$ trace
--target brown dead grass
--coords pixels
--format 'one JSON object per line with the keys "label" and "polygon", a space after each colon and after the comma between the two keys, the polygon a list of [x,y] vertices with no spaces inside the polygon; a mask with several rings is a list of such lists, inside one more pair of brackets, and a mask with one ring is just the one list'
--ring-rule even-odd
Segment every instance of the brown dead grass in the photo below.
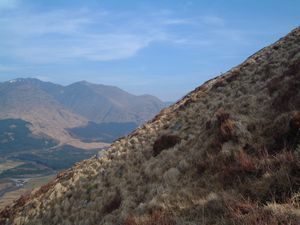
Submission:
{"label": "brown dead grass", "polygon": [[199,175],[201,176],[205,173],[208,176],[217,178],[217,181],[223,190],[235,190],[238,195],[230,197],[234,203],[229,203],[232,205],[227,205],[230,215],[237,224],[299,224],[300,218],[292,216],[288,214],[274,216],[269,212],[264,210],[265,205],[272,202],[284,205],[293,209],[299,209],[300,198],[298,196],[300,189],[300,157],[298,153],[289,149],[283,149],[275,154],[269,154],[267,150],[255,151],[256,154],[249,155],[245,150],[240,149],[230,155],[225,155],[220,152],[216,155],[210,155],[204,160],[199,163],[197,169]]}
{"label": "brown dead grass", "polygon": [[227,210],[227,217],[231,218],[231,222],[236,225],[299,225],[299,220],[294,216],[284,213],[275,213],[267,209],[262,207],[256,202],[252,202],[248,200],[244,200],[240,201],[230,202],[226,204]]}
{"label": "brown dead grass", "polygon": [[171,217],[168,213],[160,211],[156,211],[152,213],[143,218],[139,218],[135,217],[132,215],[128,216],[124,221],[123,225],[175,225],[177,224]]}
{"label": "brown dead grass", "polygon": [[216,114],[218,125],[218,129],[219,127],[217,138],[220,145],[230,140],[232,140],[236,139],[235,130],[235,124],[233,120],[231,119],[230,118],[230,114],[226,112],[224,112],[226,111],[222,108],[218,110]]}
{"label": "brown dead grass", "polygon": [[[282,81],[280,82],[274,82],[274,79],[269,85],[269,92],[271,89],[271,92],[276,89],[278,90],[278,94],[277,95],[274,99],[272,105],[276,110],[280,112],[284,112],[289,110],[293,110],[295,108],[299,108],[300,106],[300,100],[298,94],[298,92],[300,88],[300,60],[292,63],[288,68],[283,74],[283,75],[277,78],[277,79]],[[284,79],[288,79],[287,81],[283,82]]]}

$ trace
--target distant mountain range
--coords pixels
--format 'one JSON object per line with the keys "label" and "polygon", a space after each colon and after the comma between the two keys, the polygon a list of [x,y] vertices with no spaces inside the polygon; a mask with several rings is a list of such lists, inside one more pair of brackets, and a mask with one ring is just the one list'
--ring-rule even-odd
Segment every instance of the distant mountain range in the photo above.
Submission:
{"label": "distant mountain range", "polygon": [[[139,125],[148,120],[168,104],[151,95],[145,95],[137,96],[129,93],[117,87],[89,83],[85,81],[77,82],[68,86],[64,86],[31,78],[20,78],[0,83],[0,119],[6,119],[10,118],[23,120],[31,123],[31,131],[38,136],[48,137],[56,140],[62,144],[68,144],[82,148],[89,148],[100,147],[99,143],[88,143],[81,141],[78,134],[72,136],[72,128],[88,127],[89,122],[96,124],[104,123],[107,129],[107,124],[111,124],[116,127],[115,123],[119,123],[118,127],[129,125],[131,130],[133,124]],[[115,137],[109,134],[109,139],[99,137],[94,139],[106,141],[110,141]],[[123,127],[120,129],[126,131],[130,128]],[[94,127],[104,127],[100,125]],[[85,136],[85,140],[90,139]]]}

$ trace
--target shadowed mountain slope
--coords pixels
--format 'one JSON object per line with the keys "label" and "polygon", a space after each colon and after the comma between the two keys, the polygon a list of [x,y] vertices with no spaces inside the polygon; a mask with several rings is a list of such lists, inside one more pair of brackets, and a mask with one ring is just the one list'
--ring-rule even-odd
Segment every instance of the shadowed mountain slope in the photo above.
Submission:
{"label": "shadowed mountain slope", "polygon": [[109,224],[140,225],[159,224],[164,225],[181,224],[299,224],[300,220],[299,194],[300,184],[300,150],[299,146],[300,112],[300,29],[297,28],[285,37],[269,47],[263,49],[223,75],[207,82],[187,95],[180,101],[164,110],[153,119],[127,137],[114,142],[108,150],[101,156],[84,161],[57,176],[51,183],[21,198],[13,205],[3,210],[0,214],[2,224],[65,224],[90,225]]}

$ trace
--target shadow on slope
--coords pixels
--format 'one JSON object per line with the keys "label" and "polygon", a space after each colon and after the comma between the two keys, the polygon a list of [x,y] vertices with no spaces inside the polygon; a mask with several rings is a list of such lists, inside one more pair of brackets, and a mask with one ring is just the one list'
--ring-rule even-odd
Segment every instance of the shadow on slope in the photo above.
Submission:
{"label": "shadow on slope", "polygon": [[130,133],[135,129],[136,129],[138,125],[136,123],[130,122],[119,123],[115,122],[103,123],[99,123],[89,122],[86,126],[82,127],[78,127],[69,129],[67,130],[71,133],[70,134],[86,142],[98,141],[108,143],[110,143],[121,137],[126,135]]}

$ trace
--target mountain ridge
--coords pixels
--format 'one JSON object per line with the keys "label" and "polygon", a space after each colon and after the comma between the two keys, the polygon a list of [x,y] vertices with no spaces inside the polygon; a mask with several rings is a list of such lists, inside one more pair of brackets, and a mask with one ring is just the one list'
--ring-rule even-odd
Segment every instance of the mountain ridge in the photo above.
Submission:
{"label": "mountain ridge", "polygon": [[[138,125],[144,122],[161,109],[164,105],[162,101],[155,97],[150,95],[133,95],[117,87],[98,84],[94,84],[84,81],[71,84],[65,87],[66,90],[63,96],[58,96],[59,101],[73,111],[95,122],[136,122]],[[94,101],[95,98],[104,103],[98,104],[91,104],[82,111],[82,109],[78,109],[77,105],[84,104],[81,102]],[[90,94],[85,93],[77,96],[75,102],[66,102],[65,99],[72,99],[74,96],[74,92],[79,89],[83,89]],[[96,112],[102,111],[104,113],[100,114]],[[86,99],[88,95],[89,99]]]}
{"label": "mountain ridge", "polygon": [[74,147],[93,148],[104,145],[100,143],[84,143],[70,135],[67,130],[72,128],[85,126],[89,121],[98,123],[105,122],[133,122],[138,125],[148,119],[164,107],[164,103],[155,97],[151,96],[136,96],[124,91],[119,88],[111,86],[94,84],[84,81],[65,86],[43,81],[33,78],[19,78],[1,83],[0,84],[0,107],[0,118],[5,119],[9,118],[24,119],[32,124],[31,128],[34,134],[41,136],[48,136],[64,144],[68,144],[77,145]]}

